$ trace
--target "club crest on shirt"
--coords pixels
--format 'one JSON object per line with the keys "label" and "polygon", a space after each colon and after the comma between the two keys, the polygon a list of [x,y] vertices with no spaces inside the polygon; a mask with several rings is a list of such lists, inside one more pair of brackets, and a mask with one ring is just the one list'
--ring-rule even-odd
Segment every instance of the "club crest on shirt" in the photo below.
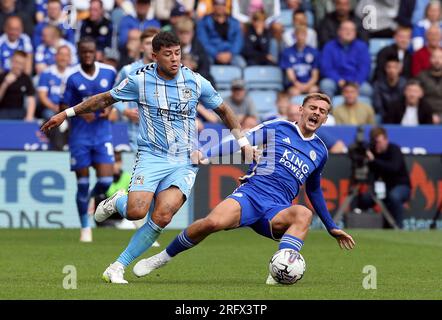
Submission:
{"label": "club crest on shirt", "polygon": [[109,84],[108,80],[106,79],[102,79],[100,82],[100,86],[104,88],[106,88]]}
{"label": "club crest on shirt", "polygon": [[192,95],[192,93],[191,89],[186,87],[186,88],[181,89],[183,98],[186,100],[187,100],[191,99]]}
{"label": "club crest on shirt", "polygon": [[317,157],[316,152],[313,150],[311,150],[309,154],[310,157],[312,161],[315,161]]}
{"label": "club crest on shirt", "polygon": [[135,181],[134,184],[137,185],[143,185],[144,183],[144,176],[142,175],[138,175],[135,177]]}

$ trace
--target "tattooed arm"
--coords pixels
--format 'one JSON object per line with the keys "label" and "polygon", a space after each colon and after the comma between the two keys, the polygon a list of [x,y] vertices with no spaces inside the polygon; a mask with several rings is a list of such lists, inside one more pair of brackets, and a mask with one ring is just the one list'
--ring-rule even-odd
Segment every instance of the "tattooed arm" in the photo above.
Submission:
{"label": "tattooed arm", "polygon": [[[93,96],[71,108],[67,109],[73,109],[75,115],[78,115],[96,111],[108,107],[118,101],[111,96],[110,92],[105,92]],[[66,111],[63,111],[50,118],[41,128],[42,132],[47,132],[51,129],[60,125],[67,117]]]}

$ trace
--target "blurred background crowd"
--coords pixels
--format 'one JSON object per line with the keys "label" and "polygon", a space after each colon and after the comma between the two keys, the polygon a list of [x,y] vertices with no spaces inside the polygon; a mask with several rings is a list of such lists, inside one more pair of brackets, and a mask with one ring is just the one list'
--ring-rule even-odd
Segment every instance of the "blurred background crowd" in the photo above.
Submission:
{"label": "blurred background crowd", "polygon": [[[328,94],[332,99],[334,108],[326,125],[397,124],[407,126],[426,124],[441,125],[442,97],[441,2],[425,0],[210,0],[38,0],[34,1],[14,0],[0,0],[0,7],[0,93],[0,119],[21,119],[25,121],[48,118],[59,110],[63,87],[63,78],[70,66],[78,63],[76,44],[81,37],[90,36],[96,40],[98,61],[111,65],[122,74],[124,66],[142,58],[146,62],[151,61],[151,40],[159,30],[174,31],[181,39],[183,64],[200,73],[210,81],[236,113],[244,128],[250,128],[265,120],[280,117],[296,120],[299,105],[305,94],[318,91]],[[136,123],[139,119],[131,106],[119,108],[111,115],[112,119]],[[198,120],[199,130],[207,123],[216,123],[220,118],[200,105]]]}

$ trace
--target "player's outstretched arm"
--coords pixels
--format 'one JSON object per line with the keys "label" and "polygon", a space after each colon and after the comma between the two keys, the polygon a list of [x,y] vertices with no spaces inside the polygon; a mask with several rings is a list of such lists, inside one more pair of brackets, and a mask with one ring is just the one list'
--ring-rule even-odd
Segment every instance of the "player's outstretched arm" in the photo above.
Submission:
{"label": "player's outstretched arm", "polygon": [[111,95],[110,92],[106,92],[95,95],[75,106],[67,109],[57,114],[52,117],[41,127],[41,131],[45,132],[45,133],[52,129],[52,128],[57,127],[68,117],[72,117],[76,115],[92,112],[105,108],[117,102]]}
{"label": "player's outstretched arm", "polygon": [[253,149],[247,139],[241,131],[241,127],[239,122],[236,116],[233,111],[228,105],[223,102],[219,107],[214,110],[219,116],[225,125],[230,129],[232,134],[237,140],[241,148],[243,158],[246,163],[251,163],[255,157]]}
{"label": "player's outstretched arm", "polygon": [[355,242],[351,236],[344,231],[340,229],[332,229],[331,231],[330,229],[330,234],[335,237],[341,249],[345,249],[350,250],[354,248],[355,244]]}

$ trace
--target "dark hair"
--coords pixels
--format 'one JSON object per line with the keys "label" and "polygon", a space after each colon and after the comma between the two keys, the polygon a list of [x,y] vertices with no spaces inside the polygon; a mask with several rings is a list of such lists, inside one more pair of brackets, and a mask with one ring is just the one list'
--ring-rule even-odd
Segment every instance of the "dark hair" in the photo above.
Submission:
{"label": "dark hair", "polygon": [[358,90],[359,90],[359,84],[355,82],[347,81],[346,81],[342,88],[343,89],[347,87],[352,87]]}
{"label": "dark hair", "polygon": [[304,9],[300,8],[299,8],[295,10],[293,10],[292,15],[293,17],[298,14],[304,14],[305,16],[306,12]]}
{"label": "dark hair", "polygon": [[27,53],[21,50],[17,50],[13,53],[12,57],[16,56],[20,56],[24,58],[28,57],[27,56]]}
{"label": "dark hair", "polygon": [[386,60],[386,61],[385,65],[386,64],[389,62],[395,62],[400,63],[400,61],[397,55],[389,55]]}
{"label": "dark hair", "polygon": [[418,79],[412,78],[410,79],[406,82],[405,88],[406,87],[413,85],[416,85],[422,88],[421,82]]}
{"label": "dark hair", "polygon": [[61,6],[62,4],[60,0],[48,0],[47,3],[47,4],[56,2],[57,3]]}
{"label": "dark hair", "polygon": [[370,132],[370,141],[374,141],[378,136],[383,135],[387,138],[388,138],[387,132],[385,128],[381,127],[373,127]]}
{"label": "dark hair", "polygon": [[86,37],[82,37],[78,42],[77,45],[77,49],[79,49],[82,44],[87,43],[94,43],[92,44],[96,45],[96,40],[90,36],[84,36]]}
{"label": "dark hair", "polygon": [[166,31],[162,31],[155,36],[152,41],[152,45],[153,49],[154,52],[158,52],[164,47],[168,48],[174,46],[180,46],[180,41],[178,37],[174,33]]}
{"label": "dark hair", "polygon": [[103,8],[103,4],[102,0],[90,0],[90,4],[92,4],[94,2],[98,2],[100,4],[101,8]]}

